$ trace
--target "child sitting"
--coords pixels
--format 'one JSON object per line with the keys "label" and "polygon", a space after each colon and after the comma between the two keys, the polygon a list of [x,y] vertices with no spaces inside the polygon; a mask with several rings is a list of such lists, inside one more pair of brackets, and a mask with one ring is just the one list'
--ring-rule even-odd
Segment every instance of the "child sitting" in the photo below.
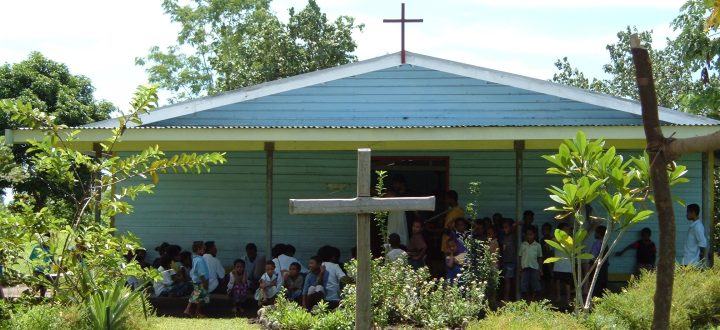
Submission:
{"label": "child sitting", "polygon": [[[192,267],[190,271],[190,275],[193,285],[193,291],[190,296],[188,304],[184,312],[185,315],[192,317],[204,317],[202,310],[203,306],[209,303],[208,286],[209,271],[205,262],[202,256],[204,253],[204,241],[195,241],[192,246],[193,255],[192,258]],[[193,307],[196,307],[196,311],[193,313]]]}
{"label": "child sitting", "polygon": [[282,286],[282,278],[276,271],[275,264],[272,260],[265,263],[265,272],[259,280],[259,287],[256,291],[255,296],[255,300],[257,300],[259,306],[269,305],[273,304],[276,296]]}
{"label": "child sitting", "polygon": [[332,310],[339,306],[340,298],[340,284],[347,280],[347,276],[338,264],[340,256],[340,250],[331,246],[325,246],[320,249],[319,254],[323,260],[322,267],[322,272],[327,273],[328,277],[325,288],[325,299]]}
{"label": "child sitting", "polygon": [[298,262],[293,262],[289,267],[289,271],[284,274],[283,282],[286,289],[286,298],[300,303],[304,281],[303,276],[300,274],[301,266]]}
{"label": "child sitting", "polygon": [[189,282],[185,281],[185,278],[182,273],[177,273],[171,266],[172,258],[166,254],[160,258],[158,270],[161,274],[162,280],[154,283],[153,286],[155,297],[172,296],[182,296],[187,294],[192,291],[192,286]]}
{"label": "child sitting", "polygon": [[403,250],[402,250],[400,246],[401,242],[400,236],[396,233],[389,234],[389,241],[390,249],[385,256],[388,261],[394,261],[401,258],[406,259],[408,254]]}
{"label": "child sitting", "polygon": [[525,240],[520,246],[519,253],[522,272],[521,279],[521,292],[527,301],[534,301],[536,298],[536,294],[541,292],[540,277],[542,274],[542,268],[539,266],[543,264],[542,257],[542,249],[540,244],[535,241],[535,227],[531,225],[526,227]]}
{"label": "child sitting", "polygon": [[318,302],[324,298],[325,294],[324,284],[327,283],[328,273],[322,271],[320,257],[314,256],[309,259],[308,265],[309,271],[305,278],[305,279],[302,291],[302,306],[308,310],[311,310]]}
{"label": "child sitting", "polygon": [[646,227],[640,231],[641,239],[629,245],[622,250],[616,253],[617,256],[622,256],[623,253],[630,249],[636,249],[636,273],[640,273],[641,270],[652,270],[655,268],[656,254],[656,247],[654,243],[651,239],[651,229]]}
{"label": "child sitting", "polygon": [[247,300],[249,286],[247,273],[245,270],[245,263],[242,259],[238,259],[233,262],[234,267],[229,276],[229,281],[227,287],[227,294],[231,297],[233,304],[233,313],[237,314],[245,312],[242,306]]}
{"label": "child sitting", "polygon": [[461,260],[458,260],[459,255],[457,252],[457,245],[456,241],[452,238],[448,238],[447,242],[446,265],[446,279],[447,283],[455,283],[460,275],[461,269]]}

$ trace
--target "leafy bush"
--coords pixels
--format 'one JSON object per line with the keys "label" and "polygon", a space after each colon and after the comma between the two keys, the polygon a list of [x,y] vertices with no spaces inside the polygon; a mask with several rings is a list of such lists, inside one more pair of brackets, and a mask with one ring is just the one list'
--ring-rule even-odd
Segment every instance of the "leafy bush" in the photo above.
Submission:
{"label": "leafy bush", "polygon": [[74,329],[78,330],[87,329],[91,329],[86,310],[80,306],[70,306],[46,304],[41,304],[13,314],[11,318],[4,323],[0,323],[0,327],[12,330],[57,330]]}
{"label": "leafy bush", "polygon": [[[117,281],[114,286],[109,288],[100,290],[91,296],[87,303],[90,320],[94,329],[129,329],[133,328],[133,322],[137,322],[137,315],[133,315],[135,310],[133,308],[137,306],[144,307],[143,292],[139,290],[132,290],[124,285],[123,281]],[[139,319],[147,319],[142,317]]]}
{"label": "leafy bush", "polygon": [[471,323],[468,329],[478,330],[491,329],[563,329],[585,329],[584,325],[580,322],[574,316],[554,310],[546,300],[542,302],[533,302],[529,304],[522,302],[516,302],[510,303],[495,312],[491,312],[482,320],[477,322]]}
{"label": "leafy bush", "polygon": [[[720,264],[710,269],[700,269],[689,267],[676,267],[672,305],[670,319],[670,326],[674,329],[693,329],[706,327],[720,323]],[[638,278],[633,279],[622,293],[608,294],[598,301],[593,312],[588,318],[588,325],[593,328],[602,329],[650,329],[652,324],[653,304],[656,277],[654,272],[645,272]]]}
{"label": "leafy bush", "polygon": [[[485,284],[476,282],[467,283],[461,286],[449,285],[440,280],[431,279],[426,267],[415,272],[403,259],[385,263],[382,259],[374,259],[371,269],[373,323],[381,327],[400,324],[431,328],[459,327],[477,318],[486,306],[485,295]],[[349,283],[343,290],[343,299],[339,308],[333,311],[327,311],[326,305],[319,305],[310,314],[295,303],[280,299],[274,306],[268,307],[266,315],[269,322],[278,322],[281,329],[351,329],[354,324],[356,301],[355,286]],[[356,264],[352,262],[347,265],[348,275],[352,277],[356,271]]]}

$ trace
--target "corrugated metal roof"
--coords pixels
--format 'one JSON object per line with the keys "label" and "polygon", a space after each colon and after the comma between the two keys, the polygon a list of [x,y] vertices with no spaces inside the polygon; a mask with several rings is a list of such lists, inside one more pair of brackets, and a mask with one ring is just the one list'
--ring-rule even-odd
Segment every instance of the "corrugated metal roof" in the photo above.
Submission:
{"label": "corrugated metal roof", "polygon": [[[128,128],[128,130],[153,130],[176,129],[410,129],[455,128],[484,128],[497,127],[510,128],[514,127],[518,128],[527,127],[621,127],[642,127],[642,125],[623,125],[619,124],[615,125],[571,125],[566,125],[419,125],[397,126],[345,126],[289,125],[263,126],[254,125],[222,126],[141,126]],[[663,126],[676,127],[716,126],[709,124],[670,124],[664,123]],[[113,129],[116,127],[71,127],[68,129],[93,130],[98,130]],[[20,128],[20,130],[32,130],[28,128]]]}

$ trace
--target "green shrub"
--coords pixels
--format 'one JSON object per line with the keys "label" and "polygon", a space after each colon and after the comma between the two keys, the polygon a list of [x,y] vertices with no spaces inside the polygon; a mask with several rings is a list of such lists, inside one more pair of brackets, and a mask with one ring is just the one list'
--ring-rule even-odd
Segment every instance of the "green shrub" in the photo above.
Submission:
{"label": "green shrub", "polygon": [[124,281],[118,281],[111,287],[98,290],[95,294],[91,295],[89,300],[86,302],[90,320],[95,329],[131,329],[138,328],[134,323],[138,321],[138,315],[141,319],[146,319],[137,313],[137,307],[144,308],[144,302],[143,291],[139,290],[133,290],[125,286]]}
{"label": "green shrub", "polygon": [[521,301],[510,303],[494,312],[490,312],[485,318],[477,322],[471,323],[468,328],[473,330],[496,329],[523,329],[585,329],[584,325],[573,316],[555,310],[549,305],[547,301],[527,303]]}
{"label": "green shrub", "polygon": [[[705,328],[720,323],[720,264],[710,269],[700,269],[689,267],[676,267],[670,323],[672,329],[690,329]],[[653,304],[656,277],[654,272],[645,272],[638,278],[631,280],[627,289],[620,293],[609,294],[598,301],[593,312],[588,318],[588,325],[593,328],[602,329],[650,329],[652,324]]]}
{"label": "green shrub", "polygon": [[[486,306],[484,283],[471,282],[461,286],[447,285],[442,280],[432,280],[426,268],[415,271],[403,259],[392,262],[385,262],[381,259],[372,260],[371,275],[371,293],[374,324],[383,327],[394,325],[408,325],[434,329],[436,328],[459,327],[477,318]],[[317,306],[310,314],[294,303],[279,299],[275,305],[267,308],[266,315],[269,322],[278,322],[281,329],[349,329],[353,328],[356,306],[355,285],[349,284],[344,287],[342,294],[343,299],[339,308],[329,312],[324,304]],[[347,264],[348,276],[354,276],[356,268],[355,262]]]}
{"label": "green shrub", "polygon": [[66,306],[62,305],[40,304],[25,310],[14,313],[11,317],[2,327],[11,330],[57,330],[74,329],[78,330],[87,329],[92,329],[88,320],[86,310],[81,306]]}

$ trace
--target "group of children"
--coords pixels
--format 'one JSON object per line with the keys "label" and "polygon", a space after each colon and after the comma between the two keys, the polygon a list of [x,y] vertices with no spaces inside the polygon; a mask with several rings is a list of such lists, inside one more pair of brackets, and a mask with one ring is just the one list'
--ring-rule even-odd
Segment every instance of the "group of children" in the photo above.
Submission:
{"label": "group of children", "polygon": [[[234,261],[231,271],[227,275],[216,257],[217,248],[213,242],[193,242],[192,252],[184,251],[178,246],[165,243],[157,248],[161,256],[152,264],[162,273],[162,280],[154,284],[154,291],[157,296],[189,296],[189,302],[184,312],[190,316],[202,315],[202,306],[208,303],[210,292],[229,294],[234,304],[234,311],[240,313],[252,301],[261,306],[274,303],[280,293],[284,291],[284,298],[295,301],[309,310],[323,299],[332,308],[339,306],[341,285],[349,280],[340,262],[340,249],[330,246],[323,246],[307,261],[307,267],[294,257],[296,249],[291,245],[279,244],[273,247],[271,260],[257,256],[257,247],[251,243],[246,246],[247,255]],[[460,275],[466,252],[465,242],[470,237],[486,242],[489,252],[498,255],[496,266],[501,275],[499,300],[512,301],[515,284],[519,283],[523,298],[529,300],[547,298],[560,302],[571,302],[573,283],[571,265],[567,257],[558,254],[546,241],[555,239],[554,228],[550,223],[543,223],[540,233],[534,224],[534,213],[528,210],[524,212],[521,224],[496,213],[491,217],[470,221],[460,216],[446,222],[443,244],[440,248],[444,254],[443,275],[448,283],[454,283]],[[410,239],[403,238],[397,233],[390,233],[386,257],[389,261],[403,258],[415,269],[428,265],[427,256],[431,248],[426,239],[427,229],[424,222],[416,219],[412,224]],[[637,250],[637,269],[654,269],[656,257],[655,246],[651,239],[651,229],[643,228],[640,239],[615,254],[619,256],[631,248]],[[593,257],[598,258],[606,228],[598,225],[594,230],[595,240],[590,246]],[[595,294],[600,294],[607,285],[608,261],[601,267]],[[566,222],[559,222],[556,229],[571,235],[572,227]],[[561,258],[553,263],[544,263],[544,260],[554,256]],[[589,260],[581,268],[587,272],[593,260]]]}
{"label": "group of children", "polygon": [[309,310],[321,300],[325,300],[332,309],[339,305],[341,284],[349,280],[339,263],[340,257],[340,249],[330,246],[324,246],[319,249],[317,255],[310,258],[306,268],[294,257],[295,249],[292,245],[279,244],[272,248],[272,260],[257,256],[257,247],[252,243],[247,244],[245,257],[234,261],[231,269],[226,275],[217,257],[217,248],[214,242],[195,241],[192,245],[192,252],[181,250],[180,246],[164,243],[156,248],[160,256],[151,265],[159,270],[163,278],[152,286],[155,296],[179,297],[190,296],[184,312],[189,317],[203,317],[203,307],[210,302],[210,293],[223,293],[228,295],[233,303],[233,312],[240,314],[252,302],[256,302],[260,306],[273,304],[280,293],[284,291],[284,298],[295,301]]}
{"label": "group of children", "polygon": [[[571,264],[567,256],[560,255],[546,242],[555,240],[553,226],[549,223],[544,223],[541,227],[542,238],[537,228],[533,225],[534,213],[528,209],[523,215],[523,220],[520,224],[497,213],[490,218],[477,219],[472,222],[472,228],[469,233],[462,234],[469,221],[459,218],[454,221],[454,227],[448,236],[446,256],[446,277],[449,282],[458,275],[460,261],[458,257],[464,257],[463,237],[471,237],[485,241],[490,252],[498,256],[497,267],[500,271],[502,279],[500,284],[501,300],[512,301],[515,283],[519,283],[522,296],[527,300],[535,300],[541,298],[553,299],[558,302],[570,301],[573,285]],[[651,239],[651,230],[644,227],[641,231],[641,238],[615,254],[619,256],[630,249],[637,249],[637,269],[654,269],[656,254],[655,245]],[[593,230],[595,236],[590,251],[594,258],[598,258],[606,230],[605,226],[596,226]],[[609,262],[607,260],[599,270],[597,286],[592,294],[599,295],[607,287]],[[572,228],[568,222],[559,222],[556,229],[563,231],[572,236]],[[581,268],[585,273],[595,260],[586,260]],[[544,259],[555,257],[562,258],[553,263],[544,263]],[[522,237],[518,239],[518,231]]]}

